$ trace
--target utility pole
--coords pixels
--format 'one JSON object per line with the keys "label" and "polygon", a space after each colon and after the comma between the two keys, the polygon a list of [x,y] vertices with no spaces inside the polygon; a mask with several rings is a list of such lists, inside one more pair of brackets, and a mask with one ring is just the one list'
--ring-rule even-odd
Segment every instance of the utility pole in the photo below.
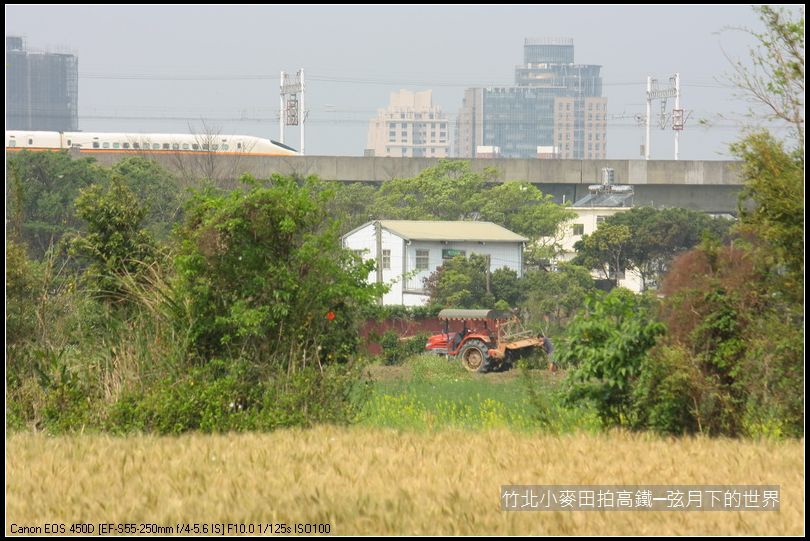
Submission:
{"label": "utility pole", "polygon": [[652,80],[649,75],[647,78],[647,88],[646,115],[645,117],[646,121],[645,152],[645,160],[650,160],[650,136],[651,114],[651,88]]}
{"label": "utility pole", "polygon": [[[669,80],[669,86],[659,86],[658,80],[648,75],[647,79],[645,127],[646,131],[644,156],[646,160],[650,160],[651,104],[654,99],[661,100],[661,112],[659,120],[659,126],[663,131],[669,123],[674,131],[674,159],[679,160],[679,133],[683,131],[686,118],[680,103],[680,88],[679,73],[675,73]],[[670,116],[666,112],[667,98],[675,97],[675,106]]]}
{"label": "utility pole", "polygon": [[305,155],[305,123],[306,119],[305,98],[304,68],[299,71],[300,75],[300,90],[301,94],[300,107],[301,110],[300,115],[300,154]]}
{"label": "utility pole", "polygon": [[683,108],[682,110],[680,106],[680,94],[679,73],[675,73],[674,77],[675,91],[675,107],[672,113],[672,128],[675,132],[674,137],[674,160],[679,160],[679,133],[683,130],[685,121]]}
{"label": "utility pole", "polygon": [[280,142],[284,144],[284,130],[285,126],[300,126],[300,155],[304,154],[305,137],[304,124],[306,113],[304,107],[304,72],[303,68],[295,73],[294,78],[282,71],[281,73],[280,92]]}
{"label": "utility pole", "polygon": [[485,257],[486,259],[486,290],[487,294],[491,294],[491,257],[488,253]]}
{"label": "utility pole", "polygon": [[284,141],[284,135],[285,113],[285,72],[281,70],[280,75],[280,98],[279,121],[279,130],[280,128],[279,140],[283,145]]}

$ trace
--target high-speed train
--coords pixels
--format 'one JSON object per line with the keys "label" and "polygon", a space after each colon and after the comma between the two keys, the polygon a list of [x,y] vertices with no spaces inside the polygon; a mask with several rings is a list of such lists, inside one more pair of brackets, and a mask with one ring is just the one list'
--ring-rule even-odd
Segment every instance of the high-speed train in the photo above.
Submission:
{"label": "high-speed train", "polygon": [[296,150],[283,144],[267,139],[243,135],[199,134],[124,133],[79,132],[21,131],[6,131],[6,152],[13,152],[22,150],[39,151],[51,151],[65,149],[77,150],[83,153],[131,153],[135,154],[178,153],[207,153],[266,156],[295,156],[299,154]]}

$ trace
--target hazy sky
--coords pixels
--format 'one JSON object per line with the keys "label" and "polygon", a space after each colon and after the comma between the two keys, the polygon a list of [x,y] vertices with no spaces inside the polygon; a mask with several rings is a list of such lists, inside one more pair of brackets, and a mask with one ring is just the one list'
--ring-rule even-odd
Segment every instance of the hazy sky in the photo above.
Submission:
{"label": "hazy sky", "polygon": [[[739,138],[747,107],[722,80],[731,67],[723,51],[732,58],[745,58],[752,40],[742,32],[722,31],[728,27],[762,28],[750,6],[467,6],[156,6],[56,6],[5,5],[6,35],[23,35],[29,49],[71,52],[79,57],[79,126],[84,131],[187,132],[200,129],[201,119],[221,133],[239,133],[278,139],[278,72],[305,69],[307,84],[306,152],[313,155],[363,155],[369,119],[388,103],[390,92],[403,88],[414,91],[432,89],[434,101],[455,120],[466,87],[514,84],[514,67],[522,62],[525,37],[572,37],[576,63],[602,65],[604,94],[608,99],[608,159],[638,159],[644,131],[632,117],[644,111],[644,94],[647,74],[665,80],[676,71],[681,74],[683,108],[692,112],[680,141],[681,159],[728,159],[727,144]],[[673,159],[673,132],[660,130],[653,123],[652,158]],[[298,148],[298,130],[288,127],[286,142]]]}

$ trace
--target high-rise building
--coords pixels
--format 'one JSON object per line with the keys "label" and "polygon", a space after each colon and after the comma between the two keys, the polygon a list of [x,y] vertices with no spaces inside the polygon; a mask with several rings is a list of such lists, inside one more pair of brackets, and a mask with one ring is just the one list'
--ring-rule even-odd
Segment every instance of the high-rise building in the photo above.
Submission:
{"label": "high-rise building", "polygon": [[[551,156],[572,159],[604,159],[606,155],[606,119],[607,99],[602,97],[601,66],[574,64],[574,47],[572,39],[526,39],[524,43],[524,63],[515,68],[515,87],[467,88],[457,120],[456,133],[456,151],[459,157],[476,157],[478,147],[500,147],[500,157],[529,158]],[[540,151],[538,147],[553,148],[552,152]]]}
{"label": "high-rise building", "polygon": [[448,156],[449,142],[449,121],[447,115],[442,112],[440,108],[432,104],[432,91],[412,92],[405,90],[391,93],[389,106],[385,109],[380,109],[377,117],[370,121],[368,136],[368,144],[364,154],[368,156],[407,157],[432,157],[443,158]]}
{"label": "high-rise building", "polygon": [[6,36],[6,128],[14,130],[67,131],[78,131],[78,58],[71,54],[26,51],[22,37]]}

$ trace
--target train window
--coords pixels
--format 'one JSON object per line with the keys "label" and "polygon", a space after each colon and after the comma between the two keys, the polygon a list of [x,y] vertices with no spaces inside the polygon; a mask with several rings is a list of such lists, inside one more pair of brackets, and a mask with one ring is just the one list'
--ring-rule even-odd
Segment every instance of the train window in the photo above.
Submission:
{"label": "train window", "polygon": [[241,149],[242,148],[242,144],[243,143],[239,142],[237,144],[237,149]]}
{"label": "train window", "polygon": [[155,150],[159,150],[160,148],[160,144],[157,143],[153,143],[152,145],[152,149]]}
{"label": "train window", "polygon": [[71,141],[69,138],[67,141],[67,146],[69,147],[73,146],[71,145]]}
{"label": "train window", "polygon": [[128,149],[130,148],[130,144],[126,142],[122,144],[122,145],[124,149]]}
{"label": "train window", "polygon": [[211,149],[215,151],[219,149],[219,145],[217,144],[213,144]]}
{"label": "train window", "polygon": [[199,144],[192,144],[192,149],[195,150],[199,150],[200,147]]}
{"label": "train window", "polygon": [[203,144],[202,147],[203,150],[209,150],[209,145],[207,144]]}
{"label": "train window", "polygon": [[138,142],[134,142],[132,145],[133,148],[135,149],[139,149],[140,147],[139,143]]}
{"label": "train window", "polygon": [[115,142],[113,144],[113,148],[115,149],[119,149],[121,145],[119,144],[121,143]]}
{"label": "train window", "polygon": [[180,145],[177,143],[173,143],[172,145],[172,149],[174,150],[178,150],[180,149]]}
{"label": "train window", "polygon": [[189,145],[188,143],[184,143],[182,146],[182,149],[185,150],[189,150]]}
{"label": "train window", "polygon": [[169,150],[170,146],[169,143],[163,143],[163,149],[165,150]]}
{"label": "train window", "polygon": [[110,143],[108,142],[103,142],[102,145],[103,148],[106,149],[110,148]]}
{"label": "train window", "polygon": [[223,150],[226,151],[229,149],[229,145],[227,144],[223,144],[222,147]]}
{"label": "train window", "polygon": [[94,148],[99,148],[99,142],[97,141],[93,141],[92,146]]}
{"label": "train window", "polygon": [[9,141],[9,147],[16,147],[16,140],[13,140],[13,139]]}
{"label": "train window", "polygon": [[28,139],[28,144],[31,145],[33,145],[33,139],[31,138]]}

